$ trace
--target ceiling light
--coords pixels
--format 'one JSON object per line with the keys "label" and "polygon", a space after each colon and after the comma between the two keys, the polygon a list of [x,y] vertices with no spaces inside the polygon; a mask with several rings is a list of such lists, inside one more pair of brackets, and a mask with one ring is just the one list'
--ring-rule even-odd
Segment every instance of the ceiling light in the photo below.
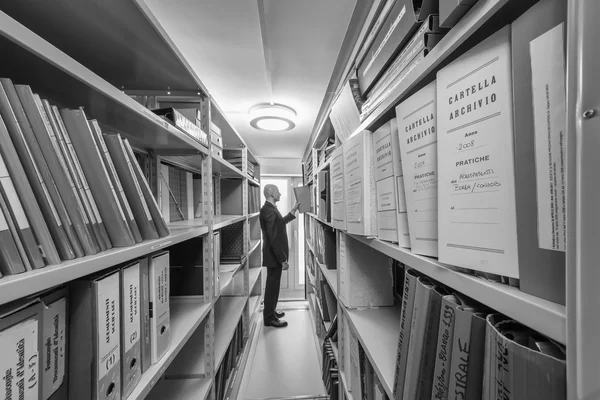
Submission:
{"label": "ceiling light", "polygon": [[296,113],[292,108],[279,104],[258,104],[251,108],[249,112],[250,118],[250,124],[256,129],[266,131],[273,131],[278,132],[292,130],[295,126],[295,121]]}

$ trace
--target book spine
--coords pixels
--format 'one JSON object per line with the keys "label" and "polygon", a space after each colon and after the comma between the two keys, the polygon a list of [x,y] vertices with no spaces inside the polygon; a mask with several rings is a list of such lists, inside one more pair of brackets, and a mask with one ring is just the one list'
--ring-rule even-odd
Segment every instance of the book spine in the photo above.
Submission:
{"label": "book spine", "polygon": [[117,193],[121,206],[125,213],[129,227],[137,244],[143,240],[143,239],[127,198],[107,147],[100,127],[96,120],[90,120],[89,122],[90,126],[96,146],[100,151],[101,156],[105,166],[108,166],[107,171],[110,175],[109,177]]}
{"label": "book spine", "polygon": [[385,20],[389,14],[396,0],[386,0],[385,4],[378,16],[362,46],[356,58],[355,65],[360,65],[369,51],[373,42],[375,38],[379,32]]}
{"label": "book spine", "polygon": [[60,111],[67,130],[70,134],[73,145],[82,162],[83,171],[95,184],[91,187],[93,195],[98,199],[98,205],[103,218],[112,222],[106,226],[112,245],[118,247],[133,246],[135,242],[127,223],[125,215],[101,157],[100,152],[93,139],[91,130],[84,112],[80,109],[74,110],[64,109]]}
{"label": "book spine", "polygon": [[447,400],[449,392],[449,385],[450,371],[452,363],[452,354],[454,330],[456,310],[457,305],[456,300],[453,296],[445,296],[442,300],[442,308],[440,314],[435,367],[434,372],[434,381],[432,391],[431,400]]}
{"label": "book spine", "polygon": [[130,161],[134,167],[134,171],[137,177],[138,182],[142,182],[141,188],[153,219],[158,233],[161,238],[167,236],[171,233],[168,228],[154,196],[140,167],[136,160],[135,155],[127,139],[123,140],[127,155],[129,156]]}
{"label": "book spine", "polygon": [[150,310],[152,355],[152,363],[158,362],[166,352],[169,346],[170,330],[169,289],[169,253],[165,252],[151,257],[149,269],[150,284]]}
{"label": "book spine", "polygon": [[49,103],[45,99],[42,103],[45,111],[45,116],[50,124],[50,136],[58,156],[65,169],[65,173],[73,184],[75,188],[78,198],[92,229],[100,250],[104,251],[108,249],[103,236],[99,225],[102,221],[95,207],[95,202],[88,188],[84,187],[83,181],[86,177],[77,169],[78,163],[77,155],[72,154],[65,139],[64,134],[55,116]]}
{"label": "book spine", "polygon": [[[21,200],[31,231],[30,238],[23,237],[28,249],[33,268],[40,268],[46,264],[60,264],[60,256],[52,238],[53,227],[49,226],[43,214],[44,205],[39,206],[33,188],[39,181],[29,182],[25,170],[28,159],[21,161],[11,139],[11,134],[20,135],[20,127],[12,108],[6,92],[3,86],[5,79],[0,79],[0,147],[9,172],[12,178],[18,196]],[[40,203],[44,203],[44,199],[40,198]]]}
{"label": "book spine", "polygon": [[151,354],[151,331],[150,324],[149,275],[149,258],[146,257],[139,260],[140,268],[140,282],[141,304],[141,362],[142,374],[152,365]]}
{"label": "book spine", "polygon": [[30,146],[33,146],[33,140],[36,140],[45,160],[65,206],[86,255],[93,255],[98,252],[94,237],[89,229],[89,223],[79,199],[74,190],[73,182],[69,178],[68,174],[65,174],[64,166],[59,159],[49,135],[47,124],[43,119],[43,115],[37,105],[33,94],[29,86],[21,85],[15,85],[15,88],[30,122],[35,138],[25,137],[29,142]]}
{"label": "book spine", "polygon": [[137,261],[121,269],[121,336],[120,341],[122,366],[121,370],[122,398],[125,399],[129,396],[141,379],[141,310],[140,263]]}
{"label": "book spine", "polygon": [[13,214],[7,201],[4,192],[0,196],[0,208],[3,214],[8,228],[8,232],[12,238],[17,251],[18,258],[14,258],[16,262],[20,262],[23,267],[24,271],[31,271],[32,269],[31,265],[28,259],[22,242],[19,236],[18,228],[16,222],[13,218]]}
{"label": "book spine", "polygon": [[[12,142],[24,169],[36,199],[42,210],[43,216],[46,221],[59,254],[57,260],[55,251],[47,251],[47,245],[43,249],[49,264],[58,264],[62,260],[69,260],[85,255],[65,207],[56,187],[33,131],[17,93],[15,87],[9,79],[0,79],[3,91],[0,91],[0,110],[12,109],[17,123],[9,123],[8,127]],[[32,224],[40,220],[33,215]],[[31,198],[26,194],[24,198]],[[44,235],[39,235],[40,240]]]}

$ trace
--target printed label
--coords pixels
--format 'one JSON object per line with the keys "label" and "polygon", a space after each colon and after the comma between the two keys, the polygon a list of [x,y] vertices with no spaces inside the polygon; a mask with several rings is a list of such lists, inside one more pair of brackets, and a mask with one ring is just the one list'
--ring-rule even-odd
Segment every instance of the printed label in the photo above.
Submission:
{"label": "printed label", "polygon": [[141,323],[140,316],[140,266],[137,264],[123,270],[123,282],[122,280],[123,290],[124,334],[125,352],[129,352],[134,345],[140,340]]}
{"label": "printed label", "polygon": [[43,352],[42,356],[43,362],[42,368],[43,372],[43,380],[42,378],[44,399],[46,399],[62,385],[65,373],[66,326],[66,298],[61,298],[48,306],[44,311],[43,328]]}
{"label": "printed label", "polygon": [[39,326],[37,320],[31,319],[14,326],[0,333],[0,367],[2,378],[2,392],[4,400],[38,400],[38,384],[39,378],[38,374],[39,364],[38,333]]}
{"label": "printed label", "polygon": [[97,359],[98,365],[98,380],[106,376],[113,367],[119,363],[120,357],[120,321],[119,298],[119,274],[114,274],[97,282],[97,317],[98,339],[97,337],[98,349]]}

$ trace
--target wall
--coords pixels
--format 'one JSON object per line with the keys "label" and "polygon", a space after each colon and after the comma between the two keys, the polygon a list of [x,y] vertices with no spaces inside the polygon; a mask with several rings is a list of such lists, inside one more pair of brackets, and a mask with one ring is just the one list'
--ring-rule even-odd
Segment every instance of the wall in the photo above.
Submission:
{"label": "wall", "polygon": [[270,175],[268,174],[284,175],[288,176],[293,175],[302,175],[301,158],[278,158],[260,157],[256,157],[260,164],[261,168],[261,175]]}

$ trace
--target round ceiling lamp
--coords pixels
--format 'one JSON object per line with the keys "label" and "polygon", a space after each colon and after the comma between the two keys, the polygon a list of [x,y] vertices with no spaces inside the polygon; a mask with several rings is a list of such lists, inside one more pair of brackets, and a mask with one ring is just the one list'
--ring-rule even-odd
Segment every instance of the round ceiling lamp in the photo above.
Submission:
{"label": "round ceiling lamp", "polygon": [[259,104],[252,107],[249,112],[250,118],[250,124],[256,129],[264,131],[282,132],[292,130],[295,126],[296,111],[291,108],[280,104],[266,104]]}

